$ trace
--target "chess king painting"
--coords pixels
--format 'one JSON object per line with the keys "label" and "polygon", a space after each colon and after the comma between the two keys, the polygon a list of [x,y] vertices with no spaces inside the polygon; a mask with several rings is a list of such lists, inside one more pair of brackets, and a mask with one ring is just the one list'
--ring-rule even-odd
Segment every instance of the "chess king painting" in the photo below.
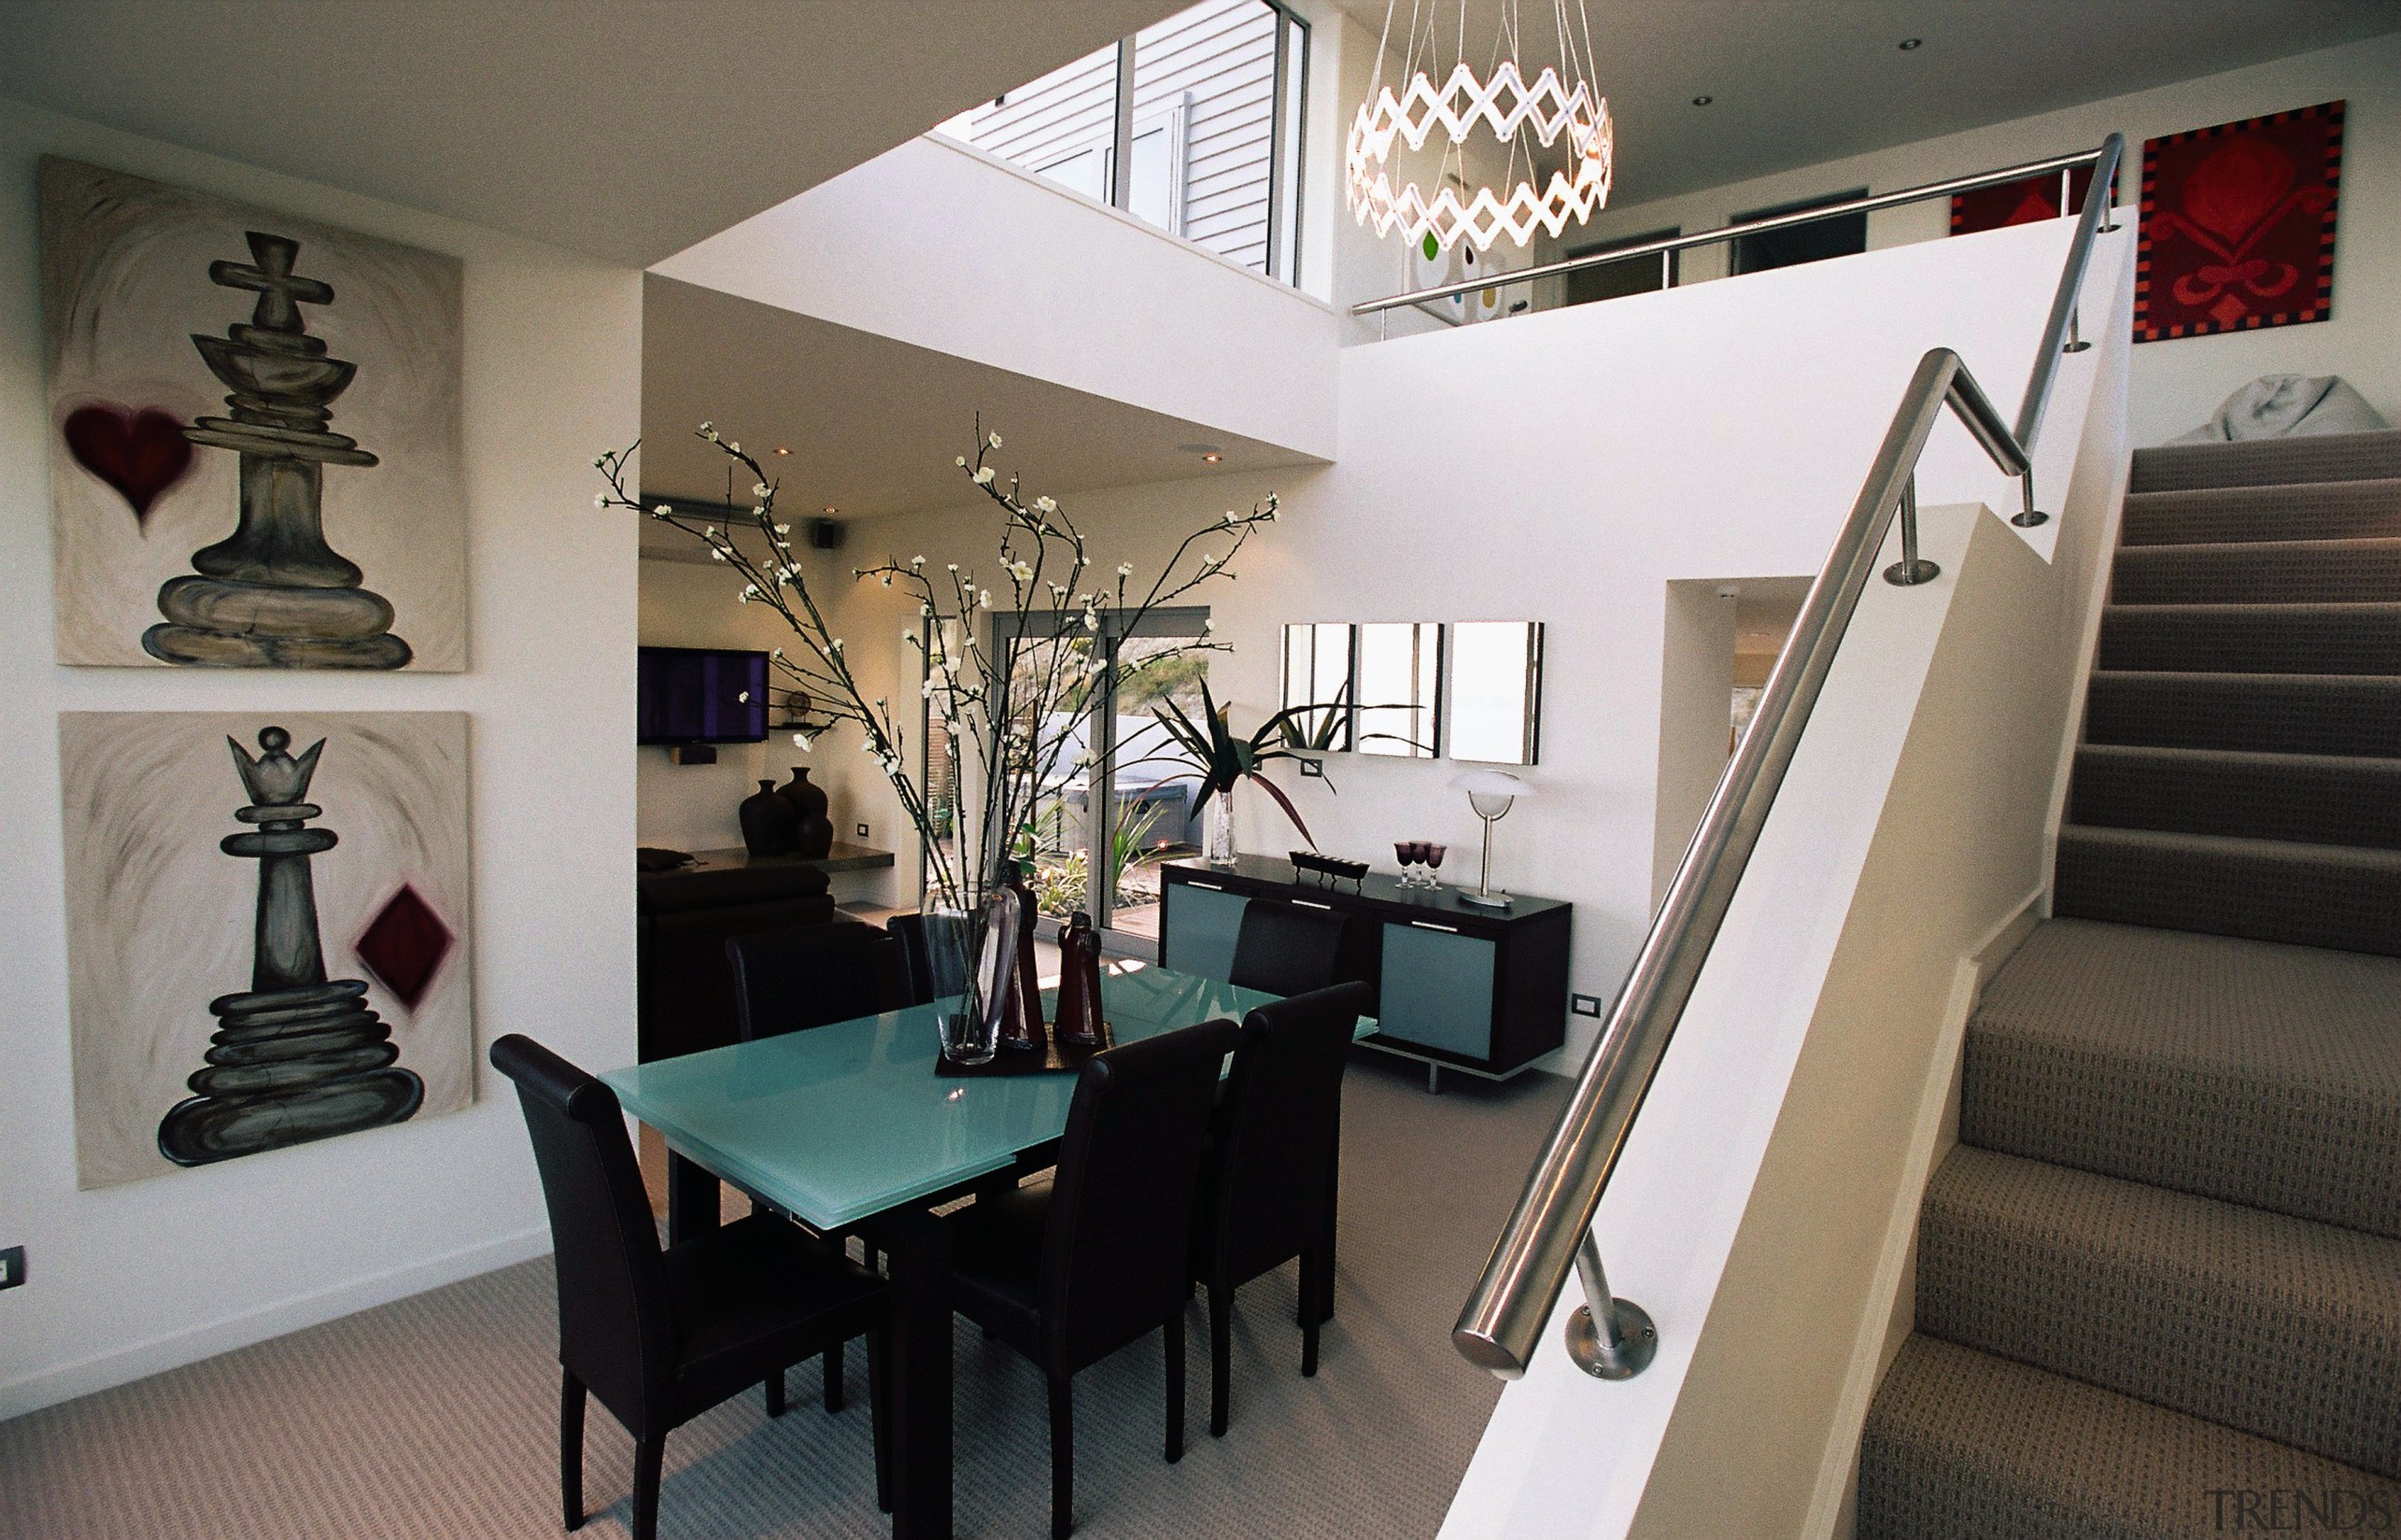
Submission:
{"label": "chess king painting", "polygon": [[93,1188],[405,1122],[469,1105],[474,1079],[465,715],[435,712],[304,713],[64,713],[59,717],[67,863],[69,999],[79,1185]]}
{"label": "chess king painting", "polygon": [[465,512],[461,426],[461,268],[456,259],[72,161],[45,159],[40,182],[59,660],[70,664],[459,672],[466,667]]}

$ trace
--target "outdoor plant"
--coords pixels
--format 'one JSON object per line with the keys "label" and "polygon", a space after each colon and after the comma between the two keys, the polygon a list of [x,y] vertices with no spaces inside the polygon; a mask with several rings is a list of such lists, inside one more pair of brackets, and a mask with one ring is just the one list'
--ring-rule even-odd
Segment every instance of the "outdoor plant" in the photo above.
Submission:
{"label": "outdoor plant", "polygon": [[[740,603],[767,605],[789,626],[793,640],[770,654],[781,686],[807,695],[812,716],[793,738],[805,750],[834,726],[853,722],[925,846],[929,884],[940,907],[972,910],[1000,879],[1014,832],[1028,823],[1047,786],[1076,764],[1107,675],[1120,687],[1138,672],[1195,652],[1227,650],[1210,636],[1150,650],[1124,662],[1101,642],[1102,615],[1117,612],[1130,635],[1149,612],[1231,575],[1231,565],[1255,529],[1278,516],[1273,493],[1246,512],[1231,510],[1185,535],[1164,566],[1144,582],[1129,562],[1099,568],[1082,533],[1051,496],[1024,497],[1018,475],[1003,479],[991,461],[1004,441],[978,424],[975,450],[954,463],[999,514],[990,555],[980,564],[931,563],[923,555],[850,570],[852,581],[874,581],[916,599],[917,620],[899,638],[923,666],[922,704],[943,721],[949,784],[959,789],[956,820],[929,794],[925,769],[913,763],[912,725],[920,702],[870,695],[823,608],[829,571],[806,568],[777,509],[779,483],[757,459],[705,422],[697,433],[747,476],[751,506],[715,521],[661,502],[646,506],[627,480],[638,444],[594,461],[606,485],[596,506],[635,509],[700,541],[741,583]],[[1111,767],[1085,765],[1103,785]]]}

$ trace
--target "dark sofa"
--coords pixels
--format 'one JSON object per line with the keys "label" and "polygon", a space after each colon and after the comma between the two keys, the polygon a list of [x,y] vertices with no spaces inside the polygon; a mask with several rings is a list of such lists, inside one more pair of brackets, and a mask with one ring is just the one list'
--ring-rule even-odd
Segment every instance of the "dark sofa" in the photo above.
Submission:
{"label": "dark sofa", "polygon": [[825,873],[810,865],[777,863],[737,867],[702,868],[642,874],[638,879],[639,1059],[644,1063],[733,1043],[738,1037],[736,1009],[725,943],[734,936],[803,925],[830,923],[836,910]]}

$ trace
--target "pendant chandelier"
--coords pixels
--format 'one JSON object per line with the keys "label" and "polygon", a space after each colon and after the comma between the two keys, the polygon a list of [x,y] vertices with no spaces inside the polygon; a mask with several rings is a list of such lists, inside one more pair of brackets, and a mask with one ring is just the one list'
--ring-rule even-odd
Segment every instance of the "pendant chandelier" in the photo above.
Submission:
{"label": "pendant chandelier", "polygon": [[[1571,218],[1580,224],[1607,203],[1613,172],[1613,129],[1606,99],[1595,87],[1591,30],[1580,1],[1550,0],[1551,38],[1524,37],[1518,0],[1501,0],[1498,26],[1481,78],[1468,57],[1468,0],[1412,0],[1397,58],[1393,53],[1398,0],[1390,0],[1374,81],[1350,128],[1346,148],[1346,201],[1357,222],[1373,222],[1378,235],[1398,234],[1431,255],[1466,240],[1482,252],[1505,234],[1523,248],[1539,229],[1556,238]],[[1559,65],[1544,64],[1529,84],[1516,57],[1529,42],[1554,44]],[[1439,128],[1442,134],[1430,165],[1396,166],[1398,144],[1419,159]]]}

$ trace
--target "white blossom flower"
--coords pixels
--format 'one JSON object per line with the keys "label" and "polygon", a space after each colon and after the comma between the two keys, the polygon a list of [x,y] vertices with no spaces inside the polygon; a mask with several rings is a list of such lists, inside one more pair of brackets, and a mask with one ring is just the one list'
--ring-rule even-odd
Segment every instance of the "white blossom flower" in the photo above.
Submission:
{"label": "white blossom flower", "polygon": [[770,489],[766,483],[763,482],[754,483],[752,492],[755,498],[765,499],[770,495]]}
{"label": "white blossom flower", "polygon": [[955,458],[955,462],[958,467],[963,468],[968,464],[967,458],[962,455]]}
{"label": "white blossom flower", "polygon": [[737,697],[738,703],[748,703],[750,700],[750,694],[747,690],[739,693]]}
{"label": "white blossom flower", "polygon": [[775,658],[782,658],[785,655],[785,651],[781,646],[771,649],[771,657]]}
{"label": "white blossom flower", "polygon": [[605,509],[608,506],[608,497],[606,493],[595,494],[594,501],[594,506],[597,509]]}
{"label": "white blossom flower", "polygon": [[732,452],[737,455],[741,453],[741,445],[739,441],[733,441],[728,446]]}
{"label": "white blossom flower", "polygon": [[960,567],[956,564],[946,564],[946,570],[951,573],[955,574],[959,572]]}
{"label": "white blossom flower", "polygon": [[1053,581],[1049,586],[1053,595],[1054,598],[1064,599],[1068,593],[1067,586]]}
{"label": "white blossom flower", "polygon": [[1222,521],[1225,526],[1231,527],[1238,523],[1238,516],[1234,510],[1229,509],[1224,513]]}
{"label": "white blossom flower", "polygon": [[1096,632],[1099,628],[1099,618],[1097,612],[1087,609],[1083,616],[1083,625],[1088,631]]}
{"label": "white blossom flower", "polygon": [[1204,554],[1201,559],[1201,567],[1205,571],[1215,567],[1222,562],[1223,558],[1215,554]]}
{"label": "white blossom flower", "polygon": [[1204,633],[1214,633],[1216,624],[1214,619],[1204,619],[1203,624]]}
{"label": "white blossom flower", "polygon": [[838,654],[842,652],[844,645],[843,638],[833,638],[829,643],[829,648],[832,653]]}
{"label": "white blossom flower", "polygon": [[793,734],[793,741],[795,746],[806,751],[812,747],[818,733],[805,731],[795,731]]}
{"label": "white blossom flower", "polygon": [[1059,507],[1055,500],[1048,496],[1041,496],[1036,499],[1034,506],[1038,510],[1046,514],[1055,513]]}
{"label": "white blossom flower", "polygon": [[904,642],[914,645],[917,644],[919,640],[915,630],[905,627],[901,634]]}
{"label": "white blossom flower", "polygon": [[698,431],[704,435],[710,435],[715,433],[713,422],[705,420],[700,424]]}
{"label": "white blossom flower", "polygon": [[922,553],[913,556],[909,564],[913,569],[921,569],[926,564],[927,559]]}
{"label": "white blossom flower", "polygon": [[654,507],[653,512],[656,517],[664,518],[668,517],[672,513],[672,506],[666,503],[660,503]]}
{"label": "white blossom flower", "polygon": [[727,554],[723,549],[713,547],[711,552],[713,559],[722,562],[727,560]]}
{"label": "white blossom flower", "polygon": [[746,602],[750,598],[760,596],[762,592],[755,583],[747,583],[743,592],[743,596]]}
{"label": "white blossom flower", "polygon": [[997,450],[1003,446],[1003,440],[997,432],[988,433],[987,444],[992,449]]}
{"label": "white blossom flower", "polygon": [[976,469],[974,479],[980,486],[989,486],[994,482],[996,473],[992,467],[987,466]]}
{"label": "white blossom flower", "polygon": [[789,535],[793,527],[787,523],[776,523],[774,527],[775,533],[780,536]]}
{"label": "white blossom flower", "polygon": [[1031,565],[1020,559],[1006,564],[1006,568],[1017,581],[1021,583],[1033,581],[1035,572]]}
{"label": "white blossom flower", "polygon": [[1122,562],[1117,568],[1118,575],[1122,578],[1132,578],[1135,569],[1131,562]]}
{"label": "white blossom flower", "polygon": [[991,604],[991,596],[989,589],[979,590],[978,598],[979,608],[989,610]]}

